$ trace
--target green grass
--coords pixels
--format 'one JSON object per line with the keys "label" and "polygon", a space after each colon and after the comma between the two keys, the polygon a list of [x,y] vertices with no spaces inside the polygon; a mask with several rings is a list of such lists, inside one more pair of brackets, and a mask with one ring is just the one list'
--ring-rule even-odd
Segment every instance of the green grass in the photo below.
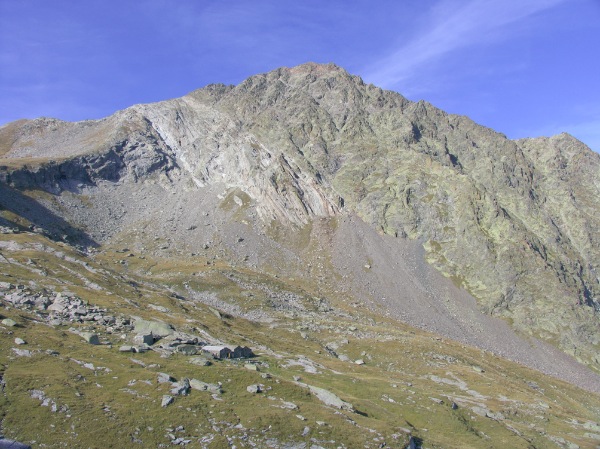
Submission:
{"label": "green grass", "polygon": [[[202,330],[229,343],[250,345],[259,354],[260,372],[251,372],[235,361],[217,361],[210,367],[193,366],[181,354],[162,359],[156,351],[140,354],[119,353],[120,334],[105,335],[114,346],[92,347],[64,326],[55,328],[35,322],[32,313],[11,308],[0,309],[0,315],[13,318],[22,326],[15,328],[0,327],[0,369],[7,386],[0,402],[5,436],[44,447],[156,447],[169,444],[168,433],[193,440],[188,447],[229,448],[228,438],[239,447],[251,441],[262,448],[266,441],[311,443],[328,447],[377,447],[384,442],[390,447],[404,447],[408,441],[406,429],[423,440],[423,448],[557,447],[547,436],[561,437],[584,448],[596,444],[581,424],[599,420],[600,397],[477,349],[436,337],[365,310],[355,317],[336,312],[322,313],[312,312],[292,318],[270,307],[262,289],[295,292],[309,311],[314,297],[324,293],[302,280],[287,281],[223,264],[206,266],[193,259],[133,259],[127,269],[111,262],[120,254],[109,248],[90,260],[65,246],[31,234],[1,235],[22,245],[21,250],[2,252],[12,263],[3,263],[0,281],[28,284],[34,281],[33,291],[50,285],[59,290],[66,288],[92,303],[109,309],[111,313],[162,319],[185,331]],[[245,311],[267,310],[275,321],[260,323],[229,315],[220,319],[204,304],[172,298],[166,286],[182,292],[187,279],[195,290],[210,292]],[[168,386],[156,382],[158,372],[166,372],[179,379],[186,377],[223,385],[222,401],[214,400],[208,392],[193,391],[167,408],[159,407],[163,395],[168,393]],[[355,407],[359,414],[330,409],[293,380],[298,375],[303,383],[328,389]],[[37,388],[69,411],[54,413],[29,395]],[[302,367],[288,363],[302,355],[318,365],[319,374],[306,373]],[[479,416],[470,409],[476,402],[505,417],[502,421]],[[21,348],[35,351],[31,358],[15,356],[12,349],[17,336],[29,342]],[[347,363],[330,355],[324,346],[347,339],[336,351],[351,358]],[[247,385],[262,383],[266,391],[256,394],[246,392]],[[170,308],[170,313],[157,312],[147,307],[148,303]],[[333,304],[344,304],[333,292],[324,299]],[[92,371],[74,360],[110,369]],[[296,404],[296,411],[283,407],[284,401]],[[83,277],[103,289],[91,290]],[[450,408],[451,400],[461,403],[457,411]],[[360,366],[350,361],[362,358],[367,364]],[[72,326],[81,329],[93,327],[90,323]],[[539,390],[532,389],[526,382],[537,382]],[[87,270],[78,260],[85,261],[94,272]],[[263,379],[261,373],[271,373],[272,379]],[[168,431],[184,425],[183,432]],[[46,350],[58,351],[58,355],[47,355]],[[47,275],[34,271],[42,266]],[[483,367],[483,372],[474,371],[473,366]],[[465,390],[476,391],[484,400]],[[56,251],[74,259],[67,260]],[[430,398],[442,399],[441,405]]]}

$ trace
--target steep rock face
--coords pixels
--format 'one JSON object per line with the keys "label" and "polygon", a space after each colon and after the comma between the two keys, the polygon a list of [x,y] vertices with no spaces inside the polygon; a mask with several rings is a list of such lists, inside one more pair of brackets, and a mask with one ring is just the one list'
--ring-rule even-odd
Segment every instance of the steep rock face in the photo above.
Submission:
{"label": "steep rock face", "polygon": [[333,65],[307,64],[252,77],[237,86],[211,85],[179,99],[148,105],[137,105],[103,120],[70,124],[48,119],[12,124],[0,129],[0,147],[11,164],[18,158],[69,158],[33,168],[5,170],[4,181],[19,189],[40,187],[56,193],[102,182],[142,184],[156,178],[167,184],[187,180],[197,189],[220,183],[243,192],[256,203],[256,210],[263,221],[275,220],[293,225],[303,225],[315,217],[336,215],[344,210],[352,211],[384,233],[422,241],[429,262],[474,295],[485,311],[508,318],[518,330],[555,342],[564,350],[599,368],[598,242],[600,173],[600,158],[569,135],[515,142],[464,117],[449,115],[425,102],[412,103],[395,92],[383,91]]}

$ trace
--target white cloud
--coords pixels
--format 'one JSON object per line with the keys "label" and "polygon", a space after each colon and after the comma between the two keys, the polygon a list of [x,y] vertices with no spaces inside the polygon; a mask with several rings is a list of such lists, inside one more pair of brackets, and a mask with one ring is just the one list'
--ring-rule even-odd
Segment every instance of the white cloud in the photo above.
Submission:
{"label": "white cloud", "polygon": [[565,0],[442,0],[432,9],[429,19],[418,34],[412,39],[402,44],[388,56],[363,70],[363,78],[367,81],[386,88],[392,88],[419,75],[424,66],[434,63],[452,51],[462,49],[474,44],[479,44],[510,37],[507,28],[511,25],[521,21],[537,13],[557,5]]}

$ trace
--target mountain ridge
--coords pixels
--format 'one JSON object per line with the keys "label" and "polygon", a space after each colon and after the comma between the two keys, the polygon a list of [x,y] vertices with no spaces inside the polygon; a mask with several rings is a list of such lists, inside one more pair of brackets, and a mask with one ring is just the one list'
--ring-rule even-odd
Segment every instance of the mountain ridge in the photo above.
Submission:
{"label": "mountain ridge", "polygon": [[[229,189],[239,189],[255,202],[257,216],[265,223],[275,220],[303,226],[316,217],[332,217],[344,210],[352,211],[385,234],[419,240],[424,245],[427,261],[476,297],[484,311],[509,319],[518,331],[546,339],[598,370],[598,277],[595,273],[600,254],[593,230],[600,220],[594,199],[599,185],[585,180],[599,178],[600,158],[581,143],[566,135],[513,141],[462,116],[448,114],[423,101],[413,103],[398,94],[369,85],[336,66],[310,63],[293,68],[284,68],[251,77],[236,86],[210,85],[178,99],[128,108],[102,120],[71,123],[43,119],[18,125],[24,136],[15,139],[14,125],[0,129],[0,142],[15,141],[4,157],[14,164],[20,157],[81,157],[69,171],[67,160],[54,175],[42,175],[43,183],[59,192],[68,177],[86,188],[98,181],[143,180],[153,176],[164,187],[175,177],[189,177],[196,189],[222,182]],[[17,169],[4,175],[8,183],[32,189],[40,180],[27,181],[27,175]],[[585,170],[586,177],[577,177],[577,170]],[[80,161],[86,173],[77,173]],[[80,223],[89,229],[94,223]]]}

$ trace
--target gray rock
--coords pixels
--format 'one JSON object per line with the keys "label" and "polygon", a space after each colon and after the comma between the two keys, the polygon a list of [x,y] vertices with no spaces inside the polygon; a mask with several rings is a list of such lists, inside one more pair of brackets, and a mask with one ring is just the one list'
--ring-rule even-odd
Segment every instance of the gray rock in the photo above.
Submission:
{"label": "gray rock", "polygon": [[13,327],[17,325],[16,321],[13,321],[15,320],[8,318],[6,318],[1,321],[2,325],[9,327]]}
{"label": "gray rock", "polygon": [[163,395],[161,403],[161,407],[166,407],[170,405],[174,402],[174,400],[173,396],[167,395]]}
{"label": "gray rock", "polygon": [[170,393],[173,395],[180,396],[187,396],[189,393],[191,388],[189,379],[185,378],[179,382],[173,383],[171,389]]}
{"label": "gray rock", "polygon": [[169,311],[169,309],[165,307],[157,305],[152,304],[148,304],[148,307],[160,312],[164,313],[168,313]]}
{"label": "gray rock", "polygon": [[133,337],[133,343],[137,345],[151,345],[155,342],[154,336],[150,333],[140,333],[142,334],[138,334]]}
{"label": "gray rock", "polygon": [[332,407],[353,412],[354,412],[353,406],[349,403],[343,400],[333,393],[326,390],[322,388],[309,385],[307,385],[310,391],[320,400],[325,404]]}
{"label": "gray rock", "polygon": [[259,367],[257,365],[253,364],[245,364],[244,367],[245,368],[248,370],[253,371],[259,371]]}
{"label": "gray rock", "polygon": [[168,383],[175,382],[175,379],[171,376],[169,374],[160,372],[161,373],[158,373],[157,381],[159,384],[162,383]]}
{"label": "gray rock", "polygon": [[134,324],[134,333],[138,334],[150,334],[155,337],[165,337],[174,333],[174,330],[172,326],[166,323],[155,321],[150,321],[139,319],[137,319]]}
{"label": "gray rock", "polygon": [[199,366],[209,366],[212,364],[211,361],[206,358],[202,357],[194,357],[189,360],[189,363]]}
{"label": "gray rock", "polygon": [[499,412],[495,413],[488,410],[486,414],[486,417],[493,419],[497,421],[503,421],[505,418],[503,414]]}
{"label": "gray rock", "polygon": [[221,314],[217,309],[210,307],[210,310],[217,318],[222,319],[222,315]]}
{"label": "gray rock", "polygon": [[90,332],[84,332],[79,335],[88,343],[94,345],[100,345],[100,341],[98,336],[94,333]]}
{"label": "gray rock", "polygon": [[222,392],[221,386],[217,384],[213,384],[204,382],[197,379],[191,379],[189,382],[191,387],[195,390],[202,391],[208,391],[212,393],[221,394]]}
{"label": "gray rock", "polygon": [[14,344],[20,345],[24,345],[27,343],[22,339],[17,337],[18,338],[15,338],[14,342],[16,343]]}
{"label": "gray rock", "polygon": [[254,393],[259,393],[262,391],[260,385],[256,384],[251,385],[247,386],[246,390],[250,393],[256,394]]}
{"label": "gray rock", "polygon": [[15,354],[16,355],[22,357],[30,357],[32,356],[32,352],[28,350],[22,349],[12,348],[12,349]]}
{"label": "gray rock", "polygon": [[193,345],[181,345],[177,346],[177,352],[189,356],[198,354],[201,350],[202,349],[197,346]]}
{"label": "gray rock", "polygon": [[65,304],[61,302],[55,302],[49,306],[48,305],[47,310],[51,312],[61,313],[67,310],[67,304]]}
{"label": "gray rock", "polygon": [[119,348],[120,353],[121,352],[134,352],[134,348],[132,346],[128,345],[124,345]]}
{"label": "gray rock", "polygon": [[487,417],[489,410],[483,407],[475,406],[473,408],[472,406],[472,411],[476,414],[483,417]]}

